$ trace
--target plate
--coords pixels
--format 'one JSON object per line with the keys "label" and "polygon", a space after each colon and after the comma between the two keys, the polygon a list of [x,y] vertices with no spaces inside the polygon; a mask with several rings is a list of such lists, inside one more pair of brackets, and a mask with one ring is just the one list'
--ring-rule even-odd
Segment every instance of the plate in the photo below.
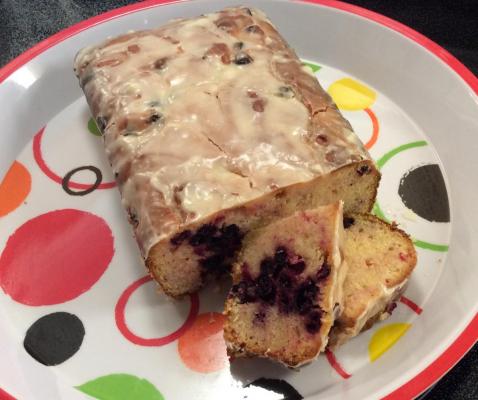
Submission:
{"label": "plate", "polygon": [[149,1],[118,9],[83,22],[57,34],[34,47],[0,70],[1,136],[0,185],[0,398],[49,399],[224,399],[378,399],[407,399],[421,394],[457,362],[478,339],[478,273],[476,268],[478,231],[478,192],[475,185],[478,166],[478,80],[449,53],[411,29],[380,15],[343,3],[331,1],[243,1],[264,10],[298,54],[307,62],[363,140],[383,174],[374,213],[388,220],[394,220],[412,236],[418,252],[418,265],[408,287],[391,318],[380,323],[336,351],[295,372],[263,360],[227,360],[223,338],[221,308],[229,282],[221,282],[177,303],[157,294],[154,283],[147,277],[125,217],[101,143],[72,69],[72,59],[80,48],[126,31],[154,27],[176,17],[190,17],[234,5],[235,1]]}

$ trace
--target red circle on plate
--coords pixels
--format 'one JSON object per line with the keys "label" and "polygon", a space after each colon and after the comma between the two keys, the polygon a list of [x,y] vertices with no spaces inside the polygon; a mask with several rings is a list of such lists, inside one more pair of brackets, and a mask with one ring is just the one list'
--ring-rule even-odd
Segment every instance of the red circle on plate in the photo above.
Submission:
{"label": "red circle on plate", "polygon": [[10,236],[0,257],[0,285],[6,294],[19,303],[34,306],[58,304],[75,298],[89,289],[102,275],[111,261],[114,252],[112,232],[103,219],[90,213],[72,209],[64,209],[46,213],[29,220],[21,226]]}
{"label": "red circle on plate", "polygon": [[208,312],[203,314],[200,314],[192,326],[178,341],[178,351],[181,359],[187,367],[197,372],[204,373],[214,372],[223,369],[227,364],[227,354],[225,341],[223,335],[223,328],[225,320],[225,316],[216,312]]}
{"label": "red circle on plate", "polygon": [[131,331],[127,325],[125,317],[125,309],[128,301],[134,291],[144,284],[152,280],[151,276],[146,276],[137,280],[127,287],[125,291],[121,295],[115,307],[115,316],[116,324],[119,330],[126,339],[135,344],[143,346],[163,346],[176,340],[184,334],[191,326],[194,322],[198,314],[199,308],[199,299],[197,294],[190,295],[190,309],[187,317],[182,326],[170,334],[159,338],[142,338]]}

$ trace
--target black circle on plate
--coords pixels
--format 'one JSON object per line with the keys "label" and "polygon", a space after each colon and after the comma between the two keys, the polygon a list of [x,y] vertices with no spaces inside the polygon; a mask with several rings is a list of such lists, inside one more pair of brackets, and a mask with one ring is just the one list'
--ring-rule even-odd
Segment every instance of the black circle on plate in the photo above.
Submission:
{"label": "black circle on plate", "polygon": [[83,324],[77,316],[66,312],[56,312],[44,316],[33,323],[27,331],[24,340],[24,347],[28,354],[43,365],[50,366],[59,365],[74,355],[79,349],[82,343],[85,333]]}
{"label": "black circle on plate", "polygon": [[294,387],[284,380],[278,379],[264,378],[262,377],[246,385],[246,387],[254,386],[263,388],[264,389],[272,391],[283,396],[282,399],[285,400],[301,400],[304,398]]}
{"label": "black circle on plate", "polygon": [[401,179],[398,192],[404,204],[419,216],[431,222],[450,222],[450,212],[447,192],[443,176],[437,164],[430,164],[417,167],[407,172]]}
{"label": "black circle on plate", "polygon": [[[81,166],[70,171],[63,177],[62,182],[62,187],[69,195],[76,196],[83,196],[88,194],[95,190],[101,184],[102,180],[102,174],[100,170],[96,167],[92,166]],[[92,186],[88,188],[83,190],[75,191],[71,190],[69,186],[69,182],[72,176],[76,173],[83,170],[88,170],[92,171],[95,175],[96,179]]]}

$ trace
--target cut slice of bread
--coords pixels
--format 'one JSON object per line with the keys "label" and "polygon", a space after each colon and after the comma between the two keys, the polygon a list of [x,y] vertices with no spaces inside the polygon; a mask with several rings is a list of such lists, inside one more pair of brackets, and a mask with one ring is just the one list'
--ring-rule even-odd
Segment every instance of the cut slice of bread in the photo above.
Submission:
{"label": "cut slice of bread", "polygon": [[364,214],[358,214],[344,218],[345,235],[344,248],[344,256],[348,266],[348,270],[343,289],[344,293],[344,304],[343,311],[336,321],[330,333],[329,348],[333,348],[344,343],[362,331],[371,327],[376,321],[385,319],[390,315],[394,302],[400,297],[417,262],[416,252],[413,244],[408,235],[394,225],[389,224],[372,215]]}
{"label": "cut slice of bread", "polygon": [[224,333],[229,355],[233,357],[254,355],[274,359],[290,367],[297,367],[312,360],[326,347],[330,329],[334,321],[335,314],[339,312],[346,269],[342,256],[343,227],[342,202],[338,202],[312,210],[299,212],[252,232],[244,238],[243,246],[237,262],[233,266],[233,286],[226,302],[225,310],[226,320]]}

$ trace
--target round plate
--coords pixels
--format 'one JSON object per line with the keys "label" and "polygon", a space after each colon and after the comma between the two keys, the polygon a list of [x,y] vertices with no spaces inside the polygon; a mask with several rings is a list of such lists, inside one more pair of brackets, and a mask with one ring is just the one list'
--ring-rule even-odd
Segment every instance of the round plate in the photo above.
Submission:
{"label": "round plate", "polygon": [[79,48],[127,31],[152,28],[173,18],[190,17],[234,5],[235,1],[178,1],[150,1],[125,7],[82,22],[43,41],[0,70],[1,127],[0,190],[0,398],[97,399],[139,398],[144,399],[358,399],[406,399],[419,395],[451,368],[478,339],[478,275],[475,265],[478,254],[478,193],[475,182],[478,168],[478,80],[452,56],[431,41],[397,22],[357,7],[334,1],[244,1],[265,11],[294,49],[311,67],[375,158],[383,176],[374,210],[379,217],[396,222],[413,237],[419,260],[408,288],[390,319],[383,321],[333,353],[328,353],[296,373],[264,360],[227,360],[222,333],[222,306],[229,282],[222,282],[178,303],[156,294],[154,283],[147,277],[121,205],[98,134],[72,69],[72,61]]}

